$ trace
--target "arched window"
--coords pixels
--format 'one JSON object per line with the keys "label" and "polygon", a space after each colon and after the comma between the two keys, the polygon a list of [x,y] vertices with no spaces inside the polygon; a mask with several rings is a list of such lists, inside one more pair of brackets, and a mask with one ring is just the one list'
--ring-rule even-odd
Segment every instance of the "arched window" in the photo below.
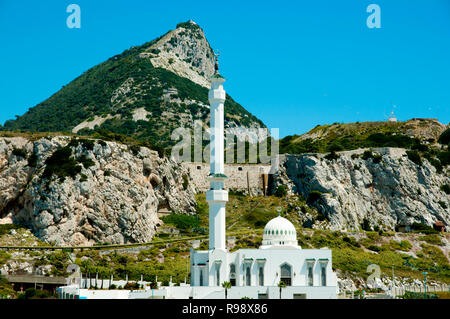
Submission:
{"label": "arched window", "polygon": [[286,264],[282,264],[280,268],[280,272],[281,276],[280,281],[283,281],[286,285],[287,286],[291,286],[292,282],[291,274],[292,272],[292,268],[289,264],[285,263]]}
{"label": "arched window", "polygon": [[251,280],[250,265],[246,266],[246,286],[251,286]]}
{"label": "arched window", "polygon": [[220,266],[218,265],[216,265],[216,285],[219,286],[220,286]]}
{"label": "arched window", "polygon": [[258,282],[259,286],[264,286],[264,266],[262,265],[260,265],[259,270],[258,278]]}
{"label": "arched window", "polygon": [[307,275],[308,279],[308,286],[313,286],[313,266],[312,264],[308,264],[308,277]]}
{"label": "arched window", "polygon": [[236,284],[236,269],[235,264],[230,264],[230,282],[232,286],[235,286]]}
{"label": "arched window", "polygon": [[321,267],[321,284],[322,286],[326,286],[326,267],[327,266],[323,265]]}
{"label": "arched window", "polygon": [[201,286],[203,286],[203,271],[204,270],[200,269],[199,277],[200,285]]}

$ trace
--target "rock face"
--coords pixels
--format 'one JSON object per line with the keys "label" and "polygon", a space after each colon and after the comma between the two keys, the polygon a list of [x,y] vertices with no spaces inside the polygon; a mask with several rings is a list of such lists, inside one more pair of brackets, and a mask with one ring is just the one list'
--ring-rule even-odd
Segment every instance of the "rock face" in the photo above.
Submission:
{"label": "rock face", "polygon": [[274,176],[272,189],[282,184],[287,185],[289,193],[299,193],[309,200],[310,206],[316,206],[322,218],[305,215],[305,222],[313,225],[313,227],[337,230],[357,230],[366,221],[372,229],[376,227],[386,230],[394,230],[397,225],[410,225],[415,222],[423,223],[432,226],[437,219],[443,221],[447,228],[450,222],[450,201],[449,196],[439,188],[445,184],[450,184],[450,179],[446,170],[442,173],[437,173],[435,168],[425,159],[421,167],[409,160],[404,149],[392,148],[373,149],[374,153],[382,156],[379,163],[372,158],[365,160],[361,158],[364,149],[337,153],[339,158],[332,160],[326,159],[324,154],[287,155],[281,158],[279,172]]}
{"label": "rock face", "polygon": [[[215,72],[214,66],[215,64],[214,53],[207,40],[201,28],[193,21],[179,24],[175,30],[171,31],[166,34],[154,44],[139,55],[142,57],[150,57],[152,64],[156,67],[161,67],[170,71],[182,77],[188,78],[192,81],[209,89],[210,85],[209,79]],[[156,50],[160,52],[156,55],[152,54]]]}
{"label": "rock face", "polygon": [[[81,166],[81,172],[73,178],[67,177],[62,181],[54,177],[46,178],[42,175],[46,166],[45,162],[56,150],[69,144],[71,137],[42,138],[35,141],[15,137],[13,138],[0,138],[0,220],[11,220],[16,223],[27,225],[37,237],[47,242],[59,245],[92,245],[96,243],[105,243],[118,244],[132,242],[143,242],[151,240],[159,223],[157,211],[162,208],[185,213],[193,213],[195,209],[194,186],[190,181],[189,173],[181,166],[166,158],[159,158],[158,153],[144,147],[132,150],[125,145],[112,142],[96,142],[87,147],[81,143],[76,146],[71,146],[73,159],[91,159],[89,167]],[[36,155],[34,164],[30,160],[31,153]]]}

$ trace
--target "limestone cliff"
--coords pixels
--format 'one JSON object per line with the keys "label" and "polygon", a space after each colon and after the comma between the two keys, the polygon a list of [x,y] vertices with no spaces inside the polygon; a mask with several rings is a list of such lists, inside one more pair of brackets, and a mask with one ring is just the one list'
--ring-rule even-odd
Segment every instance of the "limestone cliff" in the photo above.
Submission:
{"label": "limestone cliff", "polygon": [[[156,152],[144,147],[133,148],[113,142],[94,141],[75,143],[71,137],[58,136],[32,140],[22,137],[0,138],[0,222],[11,222],[23,224],[29,227],[36,236],[45,241],[59,245],[92,245],[96,243],[107,243],[116,244],[132,242],[143,242],[151,240],[160,221],[157,214],[158,209],[167,208],[172,211],[191,213],[195,210],[194,187],[189,178],[189,173],[182,167],[166,158],[160,158]],[[72,152],[71,161],[60,166],[70,172],[78,167],[79,172],[72,177],[59,178],[55,176],[47,177],[46,172],[49,157],[57,151],[68,145]],[[72,169],[67,165],[73,162]]]}
{"label": "limestone cliff", "polygon": [[319,216],[315,216],[299,213],[304,219],[305,223],[317,228],[327,228],[335,230],[356,230],[361,227],[365,219],[371,229],[378,227],[385,230],[394,230],[399,224],[410,225],[415,222],[422,223],[432,226],[436,220],[442,220],[448,229],[450,221],[450,197],[441,189],[441,185],[450,184],[450,180],[447,168],[441,174],[424,158],[422,165],[416,164],[409,159],[404,149],[394,148],[380,148],[372,150],[376,157],[364,159],[363,153],[365,149],[341,152],[337,153],[337,158],[331,159],[324,154],[287,155],[282,157],[280,161],[280,169],[273,179],[273,190],[280,184],[288,185],[288,192],[302,194],[308,201],[310,205],[318,208]]}

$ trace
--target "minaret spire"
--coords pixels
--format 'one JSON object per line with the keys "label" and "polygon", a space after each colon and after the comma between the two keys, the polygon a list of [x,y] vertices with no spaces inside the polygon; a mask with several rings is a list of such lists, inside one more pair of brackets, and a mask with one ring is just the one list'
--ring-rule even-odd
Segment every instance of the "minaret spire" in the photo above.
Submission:
{"label": "minaret spire", "polygon": [[223,86],[224,79],[218,72],[218,54],[216,55],[216,72],[211,79],[211,88],[209,92],[210,112],[210,189],[206,194],[206,198],[209,204],[209,250],[217,249],[226,250],[225,233],[225,206],[228,199],[228,193],[224,187],[224,182],[226,178],[224,171],[224,104],[226,96]]}
{"label": "minaret spire", "polygon": [[218,74],[219,72],[219,68],[218,57],[220,56],[220,52],[218,49],[217,53],[214,53],[215,61],[215,74]]}

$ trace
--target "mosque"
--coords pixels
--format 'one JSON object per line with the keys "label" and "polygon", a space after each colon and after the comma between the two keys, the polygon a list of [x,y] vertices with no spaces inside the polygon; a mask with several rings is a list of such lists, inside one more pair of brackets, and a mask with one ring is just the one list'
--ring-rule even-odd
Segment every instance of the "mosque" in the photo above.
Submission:
{"label": "mosque", "polygon": [[[218,65],[216,61],[216,71],[211,80],[211,88],[209,92],[210,112],[210,188],[205,195],[209,205],[209,250],[190,250],[190,261],[191,283],[177,286],[162,287],[141,291],[87,290],[75,285],[57,288],[62,298],[100,298],[104,299],[117,298],[142,299],[146,298],[189,299],[222,299],[226,296],[231,299],[251,298],[256,299],[336,299],[338,290],[336,274],[332,269],[332,253],[330,249],[303,249],[298,245],[296,230],[292,223],[284,217],[279,216],[269,221],[264,228],[262,244],[258,249],[240,249],[234,252],[228,252],[226,245],[225,220],[225,207],[228,200],[228,192],[225,188],[224,159],[224,104],[226,96],[223,86],[225,80],[218,72]],[[222,286],[225,281],[232,287],[226,289]]]}
{"label": "mosque", "polygon": [[[337,283],[336,276],[332,269],[332,254],[330,249],[302,249],[298,244],[295,226],[285,218],[279,216],[269,221],[264,229],[262,245],[257,249],[241,249],[232,253],[227,251],[226,245],[225,222],[225,206],[228,199],[228,193],[224,185],[226,178],[224,171],[224,104],[226,95],[223,86],[224,79],[218,72],[218,67],[216,62],[216,73],[212,78],[211,88],[209,92],[211,127],[210,140],[210,188],[205,195],[209,205],[209,250],[203,251],[191,250],[191,281],[192,297],[206,298],[223,297],[223,292],[217,293],[217,287],[221,288],[223,282],[231,282],[231,287],[227,293],[230,298],[280,298],[280,293],[282,298],[336,298],[337,290]],[[280,282],[284,283],[284,288],[280,289]]]}

